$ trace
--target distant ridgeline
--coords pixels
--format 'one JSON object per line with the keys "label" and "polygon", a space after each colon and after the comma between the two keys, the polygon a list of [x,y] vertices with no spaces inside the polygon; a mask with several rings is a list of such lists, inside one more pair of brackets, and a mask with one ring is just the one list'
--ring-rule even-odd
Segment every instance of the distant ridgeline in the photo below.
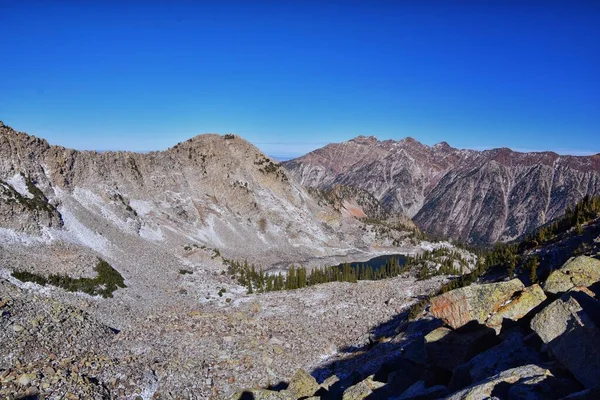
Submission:
{"label": "distant ridgeline", "polygon": [[456,266],[467,267],[467,263],[458,252],[445,248],[441,248],[431,251],[427,251],[420,255],[408,257],[403,255],[377,257],[366,262],[354,263],[345,263],[334,266],[314,268],[309,271],[305,266],[290,266],[286,273],[270,274],[254,264],[250,265],[245,261],[223,260],[229,265],[228,272],[240,285],[247,287],[248,294],[284,290],[292,290],[330,282],[349,282],[354,283],[360,280],[379,280],[398,276],[409,271],[415,271],[419,279],[425,279],[437,275],[459,275],[460,271]]}

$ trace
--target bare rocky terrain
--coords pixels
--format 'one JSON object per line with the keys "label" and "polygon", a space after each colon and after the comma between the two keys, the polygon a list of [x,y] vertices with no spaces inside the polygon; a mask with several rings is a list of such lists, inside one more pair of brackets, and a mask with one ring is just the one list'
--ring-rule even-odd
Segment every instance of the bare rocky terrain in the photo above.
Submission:
{"label": "bare rocky terrain", "polygon": [[305,371],[298,371],[286,386],[275,389],[251,388],[238,392],[234,398],[275,399],[289,400],[303,398],[358,400],[365,399],[446,399],[458,400],[512,399],[596,399],[600,393],[600,351],[596,343],[600,335],[600,303],[598,299],[600,280],[600,259],[584,256],[568,260],[560,269],[552,272],[544,283],[527,286],[518,278],[483,284],[475,284],[449,291],[431,298],[426,309],[412,319],[399,321],[370,345],[361,347],[349,354],[339,356],[309,374]]}
{"label": "bare rocky terrain", "polygon": [[[124,152],[83,152],[50,145],[45,141],[0,125],[0,397],[10,399],[216,399],[227,398],[282,399],[318,398],[335,399],[391,398],[558,398],[587,389],[593,396],[597,379],[597,311],[598,260],[587,257],[572,260],[538,285],[501,277],[488,284],[469,286],[428,298],[476,269],[479,256],[449,243],[426,241],[408,217],[414,209],[392,209],[371,190],[341,185],[322,190],[307,190],[280,166],[237,135],[200,135],[165,151],[144,154]],[[239,284],[228,268],[232,260],[247,261],[275,274],[294,264],[310,268],[368,259],[381,254],[419,255],[427,273],[408,269],[396,277],[374,281],[332,282],[298,289],[252,294]],[[563,264],[562,249],[598,257],[598,219],[561,233],[543,248],[529,247],[526,252]],[[430,275],[445,268],[456,276]],[[587,368],[579,368],[576,357],[585,358]]]}
{"label": "bare rocky terrain", "polygon": [[[95,152],[68,150],[0,124],[0,306],[2,330],[0,337],[0,392],[4,397],[33,396],[44,398],[226,398],[244,387],[265,386],[288,380],[297,368],[314,368],[341,351],[373,341],[371,329],[390,320],[443,283],[444,276],[420,282],[408,274],[387,280],[324,284],[294,291],[250,294],[227,274],[227,260],[247,260],[275,273],[294,263],[310,267],[332,265],[345,261],[363,261],[380,254],[417,254],[449,243],[426,243],[415,238],[410,220],[390,227],[370,224],[355,218],[381,210],[375,205],[345,198],[352,214],[317,199],[287,175],[282,167],[236,135],[200,135],[166,151],[143,154],[124,152]],[[97,294],[104,284],[87,294],[67,287],[91,285],[100,273],[97,267],[104,260],[124,281],[106,298]]]}
{"label": "bare rocky terrain", "polygon": [[562,156],[551,152],[521,153],[505,148],[482,151],[456,149],[443,142],[430,147],[410,138],[380,141],[373,137],[360,136],[347,142],[331,144],[283,164],[290,175],[305,186],[326,189],[339,185],[351,186],[365,190],[376,198],[388,212],[406,214],[427,233],[477,243],[490,243],[513,240],[563,214],[567,206],[572,206],[587,194],[592,195],[600,193],[600,155],[582,157]]}

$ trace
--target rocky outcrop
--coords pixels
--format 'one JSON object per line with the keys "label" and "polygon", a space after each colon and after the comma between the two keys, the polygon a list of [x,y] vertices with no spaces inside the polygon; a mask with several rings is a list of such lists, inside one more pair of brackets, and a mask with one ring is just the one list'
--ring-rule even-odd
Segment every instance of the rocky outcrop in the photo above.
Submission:
{"label": "rocky outcrop", "polygon": [[361,400],[369,397],[375,390],[379,389],[385,385],[384,383],[378,382],[373,379],[373,376],[370,376],[355,385],[352,386],[345,390],[342,397],[342,400]]}
{"label": "rocky outcrop", "polygon": [[559,269],[552,272],[544,284],[544,291],[554,294],[566,292],[576,287],[587,287],[599,281],[600,281],[600,260],[585,256],[579,256],[570,260],[563,266]]}
{"label": "rocky outcrop", "polygon": [[479,243],[488,243],[511,240],[563,214],[567,206],[572,206],[587,194],[600,194],[600,155],[585,157],[563,156],[551,152],[521,153],[505,148],[482,151],[454,149],[444,142],[430,147],[410,138],[380,141],[373,137],[361,136],[346,142],[331,144],[283,164],[292,177],[304,185],[324,189],[340,184],[362,188],[376,197],[389,212],[406,214],[428,233]]}
{"label": "rocky outcrop", "polygon": [[63,224],[62,217],[56,208],[54,204],[51,204],[44,194],[35,184],[31,179],[22,175],[15,175],[8,181],[4,181],[0,180],[0,216],[1,226],[10,229],[31,234],[38,234],[44,228],[61,228]]}
{"label": "rocky outcrop", "polygon": [[486,325],[496,330],[497,334],[501,331],[504,320],[517,321],[524,317],[547,299],[546,295],[539,285],[535,284],[526,288],[515,297],[511,299],[509,303],[502,306],[493,313],[485,322]]}
{"label": "rocky outcrop", "polygon": [[[516,396],[510,394],[511,391],[516,391],[518,386],[533,386],[552,379],[554,377],[549,370],[532,364],[507,370],[500,373],[453,394],[446,399],[451,400],[468,400],[498,398],[498,388],[502,388],[503,395],[499,398],[515,399],[524,398]],[[537,396],[528,398],[541,400],[545,397]]]}
{"label": "rocky outcrop", "polygon": [[[327,399],[470,399],[525,399],[538,400],[570,398],[595,398],[600,380],[600,329],[600,302],[590,295],[600,281],[592,277],[585,281],[579,280],[574,284],[586,284],[590,287],[576,286],[550,304],[547,295],[554,299],[553,293],[545,293],[540,285],[535,284],[525,288],[519,279],[487,284],[477,284],[447,292],[430,300],[431,304],[421,319],[402,321],[391,335],[335,361],[327,371],[335,371],[343,378],[329,377],[314,396]],[[579,258],[570,261],[563,266],[561,274],[570,277],[585,269],[580,265],[594,265],[594,260]],[[334,386],[347,388],[335,391]],[[330,379],[334,382],[333,386],[327,383]]]}
{"label": "rocky outcrop", "polygon": [[[323,204],[328,204],[345,215],[357,218],[368,218],[382,220],[388,219],[391,216],[374,196],[362,189],[341,185],[336,185],[330,189],[309,188],[309,192]],[[415,227],[410,219],[405,217],[406,224]]]}
{"label": "rocky outcrop", "polygon": [[600,341],[600,303],[582,292],[572,292],[564,295],[549,305],[537,314],[531,322],[531,327],[548,347],[553,356],[563,365],[587,388],[595,387],[600,380],[600,349],[598,345]]}
{"label": "rocky outcrop", "polygon": [[472,321],[476,321],[483,324],[487,321],[490,315],[495,312],[512,297],[515,293],[524,290],[524,285],[518,278],[507,282],[503,282],[481,285],[475,284],[462,288],[453,290],[431,299],[431,306],[430,311],[433,316],[441,319],[452,328],[457,329]]}
{"label": "rocky outcrop", "polygon": [[312,395],[319,390],[320,387],[314,377],[313,377],[305,371],[301,369],[297,371],[290,381],[289,385],[287,389],[290,392],[297,398],[307,397]]}

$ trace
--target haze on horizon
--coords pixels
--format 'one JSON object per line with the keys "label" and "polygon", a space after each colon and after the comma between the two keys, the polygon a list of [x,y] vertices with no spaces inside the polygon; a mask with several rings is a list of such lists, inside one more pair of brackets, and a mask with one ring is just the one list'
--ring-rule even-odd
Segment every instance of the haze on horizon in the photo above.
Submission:
{"label": "haze on horizon", "polygon": [[582,155],[600,153],[600,3],[585,1],[561,1],[531,5],[516,2],[412,1],[367,1],[309,2],[187,2],[77,2],[0,1],[3,23],[1,35],[5,58],[1,64],[0,120],[16,129],[45,138],[54,144],[80,149],[149,151],[164,149],[203,132],[236,133],[260,147],[265,153],[285,159],[300,155],[331,142],[341,142],[362,134],[396,140],[409,136],[429,145],[444,141],[454,147],[479,149],[506,147],[521,151],[551,150],[563,154]]}

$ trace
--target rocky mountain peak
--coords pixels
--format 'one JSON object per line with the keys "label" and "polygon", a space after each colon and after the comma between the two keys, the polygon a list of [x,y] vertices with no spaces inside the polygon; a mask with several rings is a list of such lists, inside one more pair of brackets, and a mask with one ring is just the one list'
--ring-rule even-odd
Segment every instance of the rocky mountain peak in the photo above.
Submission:
{"label": "rocky mountain peak", "polygon": [[380,141],[374,136],[368,136],[360,135],[348,141],[350,142],[359,144],[364,145],[370,145],[378,143]]}
{"label": "rocky mountain peak", "polygon": [[429,147],[408,136],[395,143],[351,149],[343,144],[333,144],[318,150],[319,157],[305,156],[283,163],[293,177],[305,186],[327,188],[338,183],[361,188],[374,195],[389,213],[403,213],[413,218],[420,227],[431,234],[482,243],[511,240],[563,214],[567,206],[572,206],[588,194],[592,195],[600,193],[600,156],[561,156],[552,152],[523,153],[504,148],[481,151],[452,149],[445,141]]}
{"label": "rocky mountain peak", "polygon": [[435,151],[448,151],[455,150],[445,141],[443,141],[436,144],[432,147]]}

